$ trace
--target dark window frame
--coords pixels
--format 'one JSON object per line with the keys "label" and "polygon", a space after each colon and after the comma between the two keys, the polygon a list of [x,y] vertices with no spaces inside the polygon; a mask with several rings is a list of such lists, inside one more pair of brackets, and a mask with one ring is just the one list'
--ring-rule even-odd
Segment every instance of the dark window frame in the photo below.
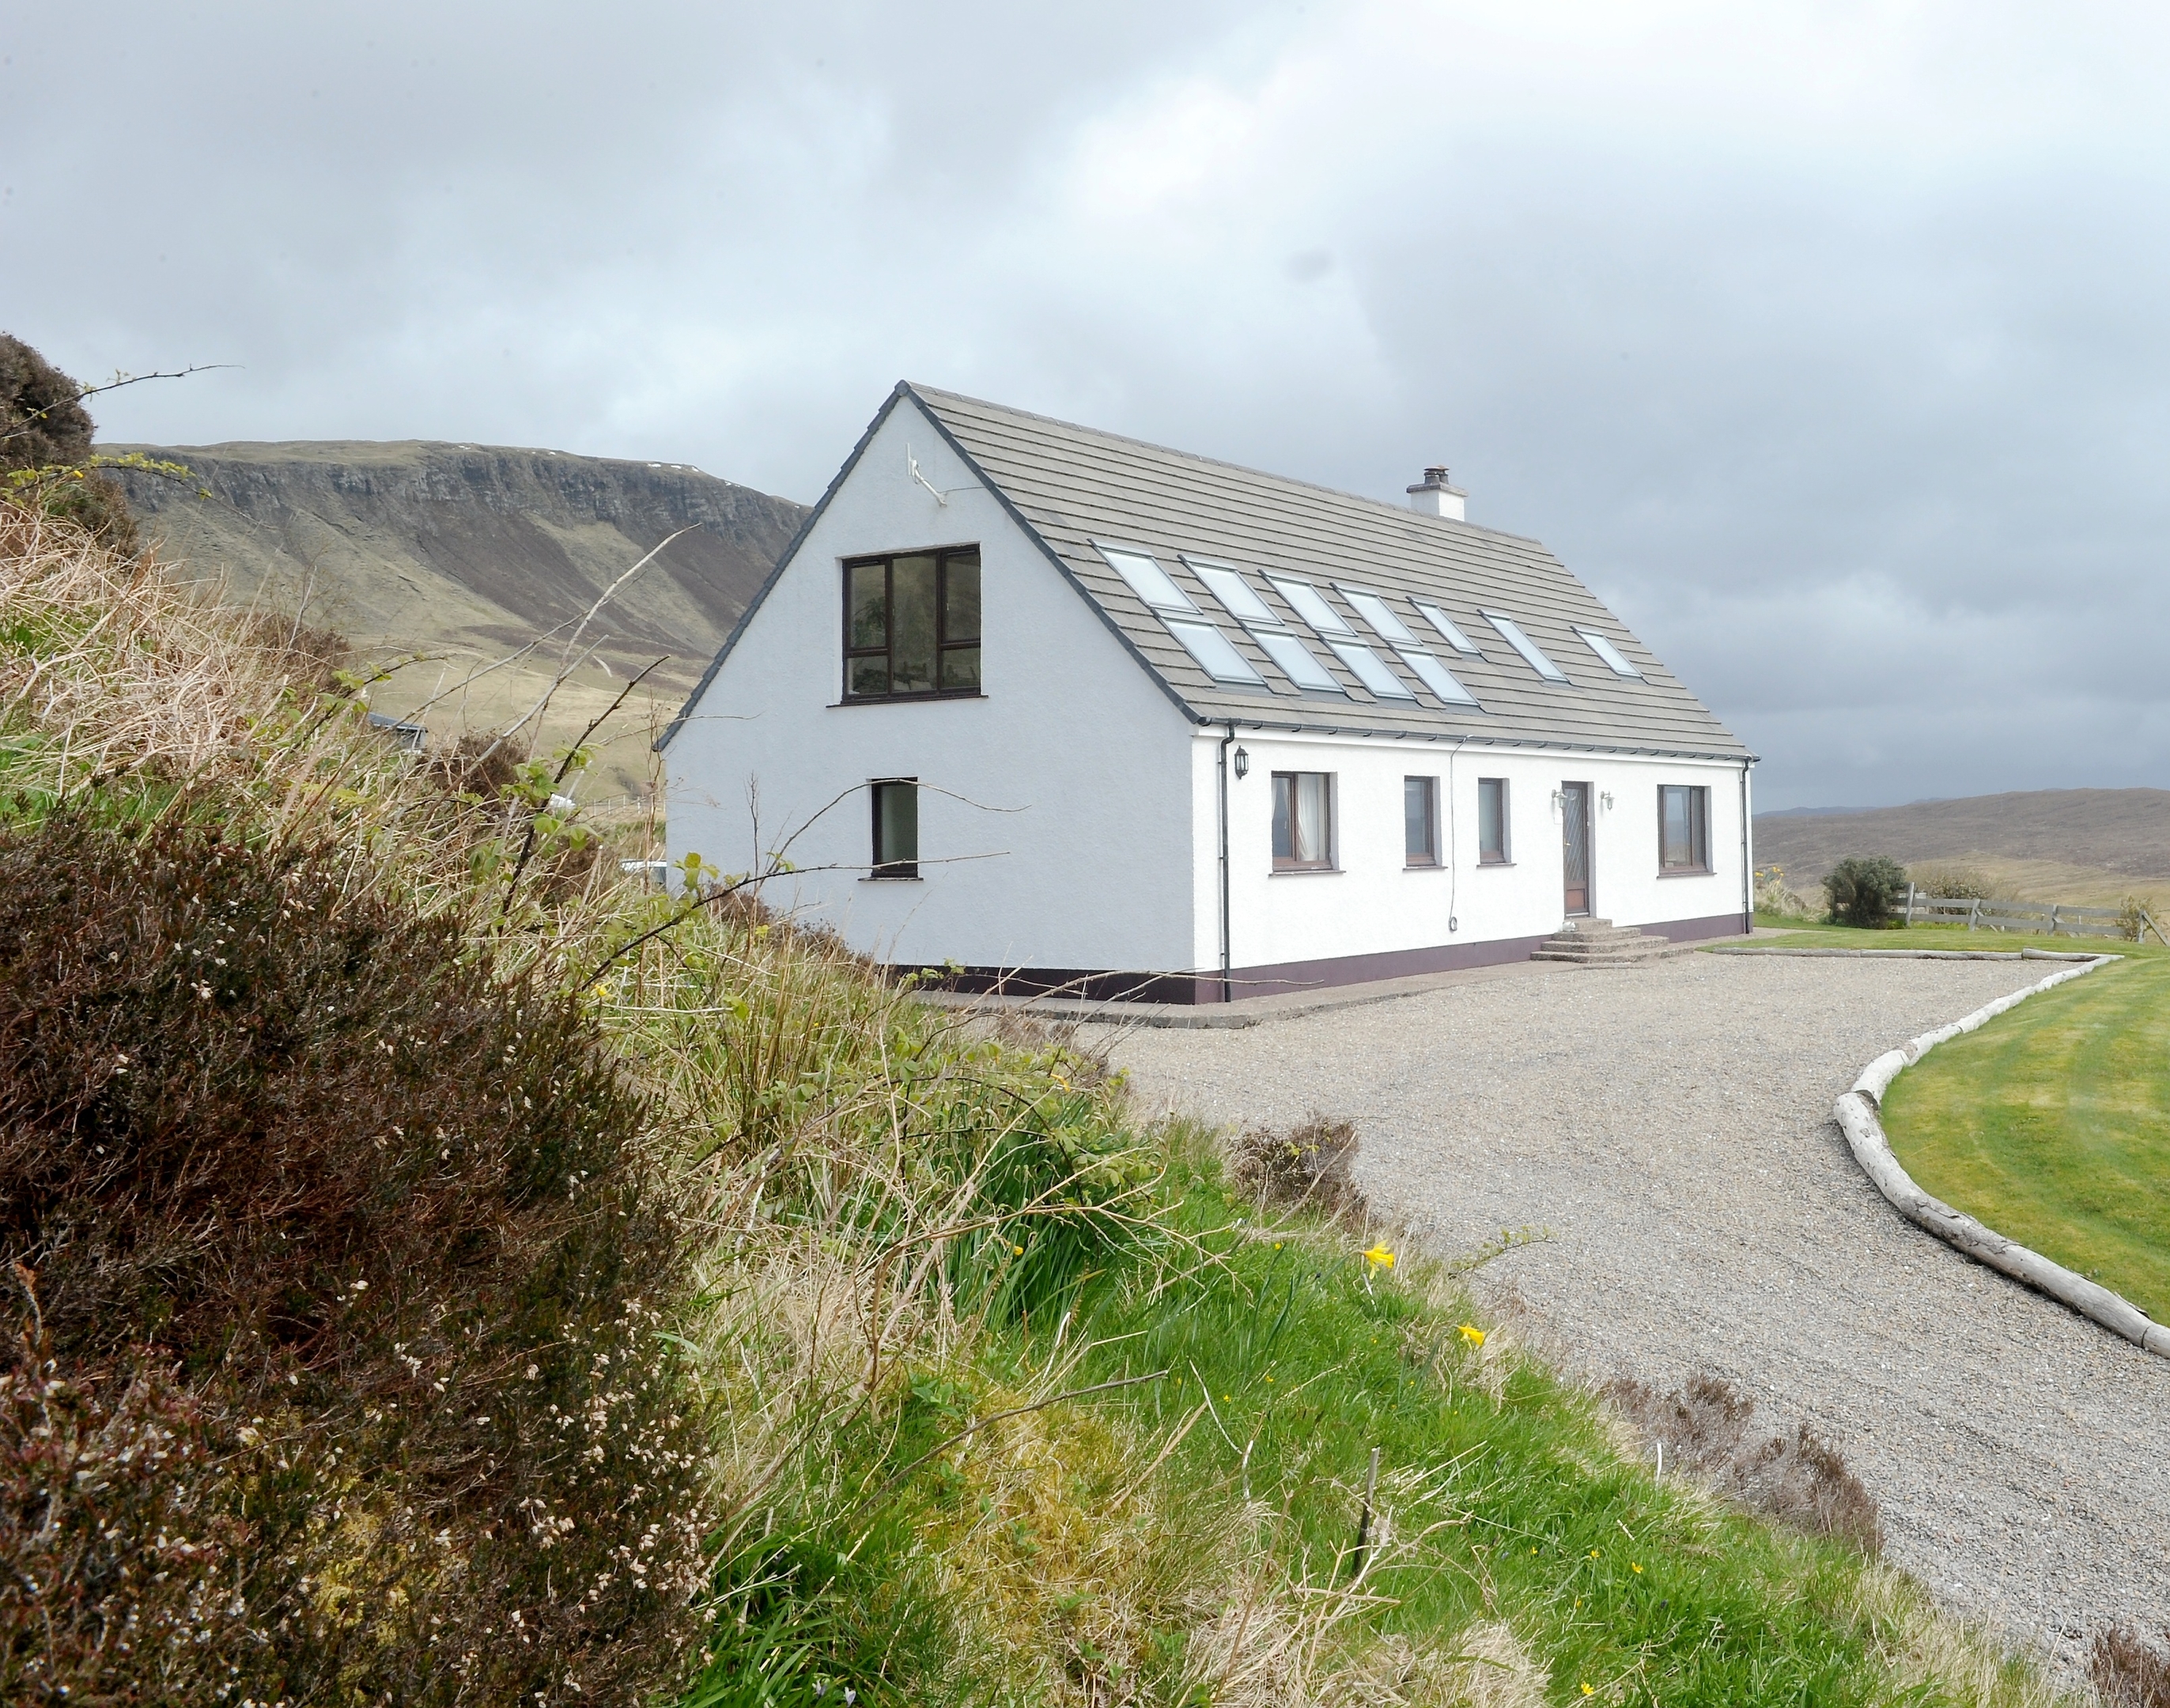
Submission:
{"label": "dark window frame", "polygon": [[[869,780],[872,835],[869,878],[881,881],[916,880],[920,877],[917,777],[890,777]],[[911,850],[909,858],[884,860],[885,803],[894,790],[909,790],[911,803]]]}
{"label": "dark window frame", "polygon": [[[855,705],[984,697],[984,568],[980,545],[975,544],[862,555],[842,561],[841,635],[842,665],[842,702]],[[888,661],[887,677],[894,682],[896,616],[895,568],[897,559],[932,555],[936,560],[934,596],[934,685],[927,689],[866,694],[853,691],[853,663],[877,658]],[[883,568],[884,640],[879,647],[855,647],[852,643],[852,584],[854,571],[879,565]],[[969,639],[951,641],[947,632],[949,619],[949,577],[952,560],[970,557],[981,579],[980,616],[976,632]],[[970,686],[942,687],[944,661],[950,655],[973,654],[973,681]]]}
{"label": "dark window frame", "polygon": [[[1421,870],[1436,869],[1442,864],[1439,820],[1440,779],[1435,776],[1404,776],[1403,807],[1405,869]],[[1423,819],[1424,845],[1420,850],[1408,846],[1409,812],[1408,798],[1410,784],[1423,785],[1424,805]]]}
{"label": "dark window frame", "polygon": [[[1478,781],[1478,865],[1506,866],[1513,863],[1510,812],[1511,792],[1510,780],[1503,777],[1480,777]],[[1497,847],[1488,847],[1483,841],[1483,798],[1488,789],[1496,790],[1498,803],[1496,825],[1499,835]]]}
{"label": "dark window frame", "polygon": [[[1658,820],[1659,864],[1661,875],[1708,875],[1715,869],[1710,865],[1709,819],[1710,788],[1704,785],[1659,784],[1658,788]],[[1687,848],[1683,855],[1669,840],[1668,817],[1669,795],[1684,796],[1687,804]]]}
{"label": "dark window frame", "polygon": [[1335,844],[1335,774],[1328,772],[1274,771],[1271,776],[1275,819],[1280,819],[1284,783],[1289,791],[1287,818],[1291,850],[1296,846],[1296,830],[1300,819],[1296,809],[1298,779],[1314,777],[1323,779],[1323,833],[1324,846],[1315,858],[1282,856],[1277,845],[1273,850],[1272,866],[1275,873],[1331,872],[1337,869],[1334,864]]}

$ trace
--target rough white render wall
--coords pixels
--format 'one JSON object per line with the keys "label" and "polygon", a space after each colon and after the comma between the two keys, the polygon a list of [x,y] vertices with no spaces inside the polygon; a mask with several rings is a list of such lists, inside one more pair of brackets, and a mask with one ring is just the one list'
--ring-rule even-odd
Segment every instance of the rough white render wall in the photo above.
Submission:
{"label": "rough white render wall", "polygon": [[[1491,749],[1417,740],[1386,741],[1243,732],[1237,742],[1249,754],[1248,777],[1230,782],[1232,963],[1239,968],[1549,934],[1564,922],[1562,821],[1552,796],[1563,781],[1592,786],[1592,912],[1625,926],[1739,914],[1742,905],[1740,771],[1737,765]],[[1272,867],[1272,772],[1324,771],[1334,776],[1334,870],[1276,873]],[[1710,874],[1660,875],[1657,787],[1665,782],[1708,787]],[[1405,865],[1402,784],[1409,775],[1439,778],[1440,848],[1451,864],[1413,870]],[[1509,782],[1510,864],[1478,865],[1478,781],[1499,777]],[[1201,898],[1195,953],[1202,969],[1219,964],[1217,834],[1201,835],[1194,889]],[[1192,766],[1199,823],[1213,827],[1219,730],[1194,739]]]}
{"label": "rough white render wall", "polygon": [[[693,851],[729,873],[751,870],[785,841],[798,873],[767,887],[767,899],[836,926],[854,947],[889,962],[1071,969],[1176,969],[1189,961],[1194,938],[1189,720],[1134,661],[1100,618],[968,472],[908,398],[893,412],[759,610],[666,754],[670,857]],[[983,698],[844,707],[841,701],[842,561],[863,554],[977,542],[983,561]],[[920,881],[866,880],[871,840],[868,780],[897,776],[920,780]],[[911,478],[908,455],[948,503]]]}

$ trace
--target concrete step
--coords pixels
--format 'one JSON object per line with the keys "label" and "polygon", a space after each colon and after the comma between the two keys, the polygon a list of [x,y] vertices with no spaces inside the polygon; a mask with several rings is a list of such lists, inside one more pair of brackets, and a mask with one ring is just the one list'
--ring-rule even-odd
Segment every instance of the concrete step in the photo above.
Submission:
{"label": "concrete step", "polygon": [[1615,927],[1609,920],[1579,921],[1547,938],[1531,955],[1531,960],[1597,966],[1623,966],[1642,964],[1686,951],[1685,947],[1632,927]]}

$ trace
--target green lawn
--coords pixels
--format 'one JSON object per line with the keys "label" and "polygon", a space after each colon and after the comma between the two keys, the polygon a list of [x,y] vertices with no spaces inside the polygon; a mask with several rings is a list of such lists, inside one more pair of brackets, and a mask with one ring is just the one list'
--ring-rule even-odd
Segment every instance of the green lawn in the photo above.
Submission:
{"label": "green lawn", "polygon": [[[1942,1045],[1893,1083],[1883,1115],[1894,1153],[1921,1187],[2004,1235],[2119,1293],[2159,1320],[2170,1320],[2170,957],[2157,948],[2036,997],[1975,1033]],[[1897,938],[1921,933],[1857,934]]]}

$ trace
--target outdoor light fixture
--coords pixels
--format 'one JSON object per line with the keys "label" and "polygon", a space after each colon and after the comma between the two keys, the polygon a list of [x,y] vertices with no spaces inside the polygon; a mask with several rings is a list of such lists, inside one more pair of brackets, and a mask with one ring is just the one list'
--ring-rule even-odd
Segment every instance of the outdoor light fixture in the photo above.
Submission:
{"label": "outdoor light fixture", "polygon": [[1601,793],[1600,798],[1602,807],[1608,811],[1611,809],[1614,804],[1613,797],[1610,791]]}
{"label": "outdoor light fixture", "polygon": [[1233,773],[1239,781],[1247,777],[1249,767],[1249,756],[1246,749],[1239,746],[1233,750]]}

